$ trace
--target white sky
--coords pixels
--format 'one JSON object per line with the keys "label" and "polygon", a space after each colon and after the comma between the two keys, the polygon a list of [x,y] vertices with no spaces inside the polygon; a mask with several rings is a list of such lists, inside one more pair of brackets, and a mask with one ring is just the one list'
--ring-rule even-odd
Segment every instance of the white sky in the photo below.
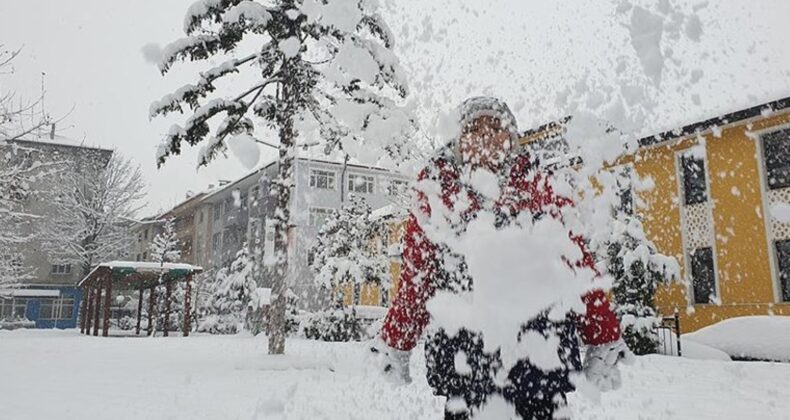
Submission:
{"label": "white sky", "polygon": [[[196,171],[196,150],[188,150],[157,171],[154,160],[155,149],[166,129],[179,119],[147,119],[149,103],[193,80],[199,67],[187,65],[165,78],[142,57],[141,48],[148,43],[166,44],[180,36],[184,12],[192,0],[1,0],[0,5],[0,41],[6,49],[24,48],[12,74],[0,76],[2,88],[31,98],[39,93],[42,72],[46,72],[46,109],[57,116],[75,108],[67,120],[68,128],[63,134],[89,144],[115,149],[140,163],[149,186],[150,211],[180,202],[187,190],[200,190],[219,179],[235,179],[246,172],[233,157]],[[565,0],[381,0],[400,45],[400,55],[413,80],[412,89],[424,113],[454,105],[468,96],[484,93],[500,96],[512,104],[523,130],[565,115],[564,110],[555,106],[557,94],[581,79],[610,80],[616,76],[610,63],[621,56],[638,64],[623,24],[628,20],[615,16],[615,0]],[[790,95],[790,0],[714,0],[697,13],[704,25],[700,42],[667,39],[662,45],[674,51],[659,90],[655,93],[656,117],[646,132],[666,129]],[[703,70],[703,77],[694,86],[680,79],[693,69]],[[687,11],[699,1],[674,1]],[[658,1],[633,1],[651,7]],[[698,105],[691,97],[698,94]]]}

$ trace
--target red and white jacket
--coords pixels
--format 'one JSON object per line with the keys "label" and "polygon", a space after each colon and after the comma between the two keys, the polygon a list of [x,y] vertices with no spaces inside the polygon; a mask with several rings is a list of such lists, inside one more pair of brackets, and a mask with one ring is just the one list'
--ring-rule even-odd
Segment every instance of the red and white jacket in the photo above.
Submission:
{"label": "red and white jacket", "polygon": [[[405,230],[402,268],[398,292],[386,316],[380,335],[387,345],[397,350],[408,351],[415,347],[417,341],[430,320],[426,305],[436,292],[435,276],[438,247],[427,238],[416,217],[413,213],[409,218]],[[498,208],[513,215],[523,211],[529,211],[534,215],[547,212],[554,217],[560,217],[552,209],[573,204],[569,200],[555,195],[549,183],[548,176],[540,173],[527,176],[534,165],[527,156],[522,155],[514,159],[513,164],[509,166],[507,185],[503,190],[503,195],[496,203]],[[583,342],[588,345],[601,345],[620,340],[620,329],[618,320],[611,310],[605,292],[595,289],[581,298],[586,305],[586,314],[578,316],[579,331]],[[442,201],[450,210],[461,194],[467,193],[472,204],[467,211],[478,211],[481,207],[475,204],[475,195],[462,187],[459,181],[460,174],[448,160],[439,158],[421,172],[417,180],[434,179],[441,185]],[[586,248],[582,237],[572,237],[582,250],[583,258],[575,264],[580,267],[594,268],[594,259]],[[418,193],[420,200],[420,211],[429,216],[430,209],[424,195]]]}

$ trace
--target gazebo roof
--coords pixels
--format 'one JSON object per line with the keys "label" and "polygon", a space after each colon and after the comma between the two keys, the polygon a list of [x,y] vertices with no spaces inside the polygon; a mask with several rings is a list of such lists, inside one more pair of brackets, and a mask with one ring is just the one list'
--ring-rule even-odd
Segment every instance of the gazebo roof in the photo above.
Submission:
{"label": "gazebo roof", "polygon": [[122,288],[131,288],[138,289],[151,287],[159,283],[160,279],[164,282],[172,282],[185,280],[188,275],[201,273],[204,269],[189,264],[130,261],[114,261],[100,264],[78,283],[79,287],[87,286],[103,280],[109,276],[112,280],[113,285]]}

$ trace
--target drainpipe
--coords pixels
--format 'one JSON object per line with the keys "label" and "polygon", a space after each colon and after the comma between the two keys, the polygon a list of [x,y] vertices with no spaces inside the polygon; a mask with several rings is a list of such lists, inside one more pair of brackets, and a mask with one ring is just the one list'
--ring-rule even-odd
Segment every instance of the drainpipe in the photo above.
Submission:
{"label": "drainpipe", "polygon": [[344,188],[345,186],[345,177],[347,169],[348,159],[349,161],[349,155],[346,153],[343,164],[343,167],[341,172],[340,191],[340,200],[342,204],[344,202],[345,194]]}

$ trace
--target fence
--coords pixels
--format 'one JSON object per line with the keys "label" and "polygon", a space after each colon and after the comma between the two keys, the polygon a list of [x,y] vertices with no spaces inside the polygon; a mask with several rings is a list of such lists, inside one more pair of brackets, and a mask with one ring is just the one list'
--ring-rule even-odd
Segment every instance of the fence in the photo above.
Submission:
{"label": "fence", "polygon": [[676,312],[673,316],[660,318],[661,320],[656,331],[659,337],[660,345],[661,348],[659,352],[666,355],[682,356],[681,340],[680,333],[680,323],[679,316]]}

